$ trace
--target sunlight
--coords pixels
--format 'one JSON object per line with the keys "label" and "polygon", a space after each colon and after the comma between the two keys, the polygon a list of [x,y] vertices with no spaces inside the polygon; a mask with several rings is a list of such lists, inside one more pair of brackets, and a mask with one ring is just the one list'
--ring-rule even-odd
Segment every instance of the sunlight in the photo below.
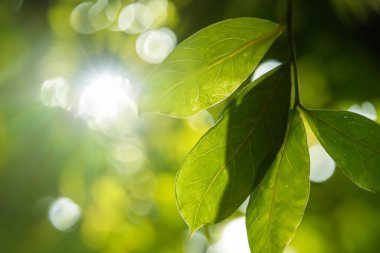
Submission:
{"label": "sunlight", "polygon": [[140,22],[139,21],[139,17],[143,16],[143,14],[145,10],[145,5],[141,3],[137,2],[138,3],[132,3],[124,7],[121,11],[119,15],[118,22],[119,29],[127,33],[132,34],[139,33],[145,31],[147,28]]}
{"label": "sunlight", "polygon": [[102,122],[115,120],[127,109],[129,116],[137,116],[137,108],[135,104],[131,99],[128,94],[130,88],[130,84],[129,80],[107,74],[103,74],[94,78],[86,88],[82,92],[79,103],[79,115],[88,118],[92,119],[99,123]]}
{"label": "sunlight", "polygon": [[335,168],[335,163],[334,161],[320,144],[316,144],[312,146],[311,146],[309,150],[310,156],[310,181],[318,183],[323,182],[327,180],[334,174]]}
{"label": "sunlight", "polygon": [[73,227],[77,222],[81,216],[81,209],[73,200],[64,197],[60,197],[55,200],[50,206],[48,213],[48,218],[52,225],[58,230],[62,231],[66,231]]}
{"label": "sunlight", "polygon": [[258,66],[255,70],[252,77],[251,81],[255,81],[256,80],[260,77],[273,69],[281,64],[282,63],[276,60],[270,59],[263,62],[259,65]]}
{"label": "sunlight", "polygon": [[245,214],[247,210],[249,202],[250,197],[247,197],[246,199],[241,205],[238,209],[239,211]]}
{"label": "sunlight", "polygon": [[207,238],[202,232],[198,231],[197,231],[190,237],[186,236],[184,253],[194,253],[205,252],[205,250],[207,247],[208,242]]}
{"label": "sunlight", "polygon": [[148,30],[161,27],[170,22],[174,12],[174,5],[167,0],[155,0],[137,1],[125,4],[119,0],[98,0],[94,1],[86,1],[78,4],[71,12],[69,20],[72,28],[78,33],[85,34],[91,34],[106,29],[113,31],[122,31],[128,34],[138,34]]}
{"label": "sunlight", "polygon": [[97,2],[93,4],[88,13],[88,16],[90,20],[91,24],[95,29],[96,30],[101,30],[107,28],[113,23],[116,18],[115,9],[110,15],[106,15],[110,12],[106,10],[110,9],[109,8],[109,1],[107,0],[98,0]]}
{"label": "sunlight", "polygon": [[59,77],[58,78],[46,80],[42,85],[40,93],[40,97],[42,101],[45,106],[54,107],[60,107],[64,109],[68,109],[68,94],[69,88],[67,83],[64,78]]}
{"label": "sunlight", "polygon": [[88,1],[82,3],[75,7],[70,16],[70,21],[69,19],[72,28],[77,32],[83,34],[89,34],[93,33],[97,30],[92,26],[89,13],[94,4],[93,2]]}
{"label": "sunlight", "polygon": [[201,110],[203,111],[200,111],[191,117],[187,119],[187,122],[191,128],[195,131],[202,133],[204,133],[212,127],[215,123],[215,121],[212,115],[206,110]]}
{"label": "sunlight", "polygon": [[109,156],[110,161],[114,166],[116,170],[120,173],[127,174],[134,174],[140,172],[143,167],[146,160],[145,149],[143,143],[137,138],[128,138],[128,141],[114,143],[110,148],[110,158]]}
{"label": "sunlight", "polygon": [[167,0],[152,0],[145,5],[145,9],[142,17],[140,22],[146,27],[153,28],[162,26],[167,21],[168,11],[168,7],[169,5]]}
{"label": "sunlight", "polygon": [[373,104],[367,101],[365,102],[363,102],[361,106],[357,104],[352,105],[348,110],[349,111],[359,114],[372,120],[375,121],[377,120],[377,113],[376,109]]}
{"label": "sunlight", "polygon": [[222,232],[221,237],[218,242],[211,246],[207,251],[207,253],[237,253],[235,252],[244,253],[250,253],[250,251],[246,229],[245,221],[245,217],[242,217],[235,219],[228,223],[225,227]]}
{"label": "sunlight", "polygon": [[167,0],[153,0],[145,3],[137,2],[126,5],[121,11],[119,15],[118,22],[119,29],[127,33],[132,34],[140,33],[145,31],[149,29],[155,28],[164,25],[167,20],[168,13],[168,9],[169,5]]}
{"label": "sunlight", "polygon": [[177,42],[176,36],[175,36],[174,32],[167,28],[162,28],[157,30],[151,30],[140,35],[136,42],[136,50],[141,59],[148,63],[154,64],[158,64],[162,62],[170,53],[174,48]]}

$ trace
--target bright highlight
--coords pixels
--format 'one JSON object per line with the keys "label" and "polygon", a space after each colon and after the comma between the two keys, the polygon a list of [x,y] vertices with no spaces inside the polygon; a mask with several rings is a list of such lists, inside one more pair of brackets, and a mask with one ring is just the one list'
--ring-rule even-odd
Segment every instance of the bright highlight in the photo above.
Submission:
{"label": "bright highlight", "polygon": [[363,102],[361,106],[357,104],[352,105],[348,110],[355,113],[359,114],[372,120],[375,121],[377,120],[377,114],[376,109],[373,104],[367,101],[365,102]]}
{"label": "bright highlight", "polygon": [[60,107],[64,109],[68,109],[68,96],[69,88],[67,83],[64,78],[59,77],[54,79],[47,80],[43,83],[41,88],[40,97],[42,101],[45,106],[54,107]]}
{"label": "bright highlight", "polygon": [[273,69],[282,64],[278,61],[277,60],[269,59],[270,60],[265,61],[258,66],[254,72],[251,80],[252,81],[258,80],[257,79]]}
{"label": "bright highlight", "polygon": [[323,182],[329,179],[333,174],[335,170],[335,163],[334,161],[320,144],[315,144],[309,148],[310,158],[310,181],[318,183]]}
{"label": "bright highlight", "polygon": [[177,42],[175,34],[170,29],[164,28],[156,30],[152,30],[144,33],[139,36],[136,42],[136,49],[137,53],[141,59],[148,63],[154,64],[158,64],[162,62],[170,53],[174,48]]}
{"label": "bright highlight", "polygon": [[222,232],[220,240],[209,248],[206,253],[250,253],[250,249],[249,247],[247,234],[246,230],[245,219],[243,216],[232,221],[226,225]]}
{"label": "bright highlight", "polygon": [[92,119],[99,123],[104,121],[117,119],[126,109],[130,116],[137,116],[137,108],[135,104],[128,95],[128,92],[130,88],[130,84],[129,80],[120,77],[116,77],[106,74],[94,78],[81,94],[79,105],[79,115],[83,116],[83,117]]}
{"label": "bright highlight", "polygon": [[48,214],[48,218],[51,224],[58,230],[62,231],[66,231],[73,227],[81,217],[81,209],[75,202],[68,198],[60,197],[53,202],[50,207]]}

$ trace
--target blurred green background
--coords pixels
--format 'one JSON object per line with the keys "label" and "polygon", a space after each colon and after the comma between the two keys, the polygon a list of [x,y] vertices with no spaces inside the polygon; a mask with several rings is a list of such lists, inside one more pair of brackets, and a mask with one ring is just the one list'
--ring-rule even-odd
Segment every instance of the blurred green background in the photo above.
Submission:
{"label": "blurred green background", "polygon": [[[187,229],[176,208],[174,193],[175,174],[186,154],[199,138],[217,119],[220,108],[212,108],[188,119],[174,119],[157,115],[137,115],[136,101],[139,90],[150,70],[165,58],[175,45],[194,32],[214,22],[233,17],[252,16],[282,22],[284,15],[286,1],[232,0],[147,0],[143,1],[111,0],[84,1],[73,0],[1,0],[0,8],[0,252],[15,253],[79,253],[92,252],[113,253],[142,252],[169,253],[248,253],[244,237],[243,206],[227,221],[203,229],[190,240]],[[380,105],[380,0],[332,0],[328,1],[295,1],[295,29],[302,98],[305,106],[313,108],[352,109],[376,120]],[[334,167],[322,162],[323,166],[330,166],[330,172],[318,179],[324,183],[312,183],[310,200],[303,221],[286,253],[380,253],[380,195],[366,192],[353,184],[337,169],[330,179]],[[287,56],[286,39],[281,37],[267,54],[266,59],[285,61]],[[309,137],[310,145],[318,145],[310,132]]]}

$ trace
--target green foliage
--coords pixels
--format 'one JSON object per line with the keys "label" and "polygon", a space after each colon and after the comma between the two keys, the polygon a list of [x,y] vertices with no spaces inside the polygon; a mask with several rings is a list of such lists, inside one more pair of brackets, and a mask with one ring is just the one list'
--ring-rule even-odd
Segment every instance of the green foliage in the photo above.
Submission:
{"label": "green foliage", "polygon": [[223,100],[233,93],[237,88],[252,72],[275,39],[281,33],[281,28],[272,22],[253,18],[240,18],[223,21],[210,26],[196,33],[177,46],[169,57],[155,69],[148,79],[140,98],[140,110],[167,114],[177,117],[183,117],[190,116]]}
{"label": "green foliage", "polygon": [[375,192],[380,191],[380,128],[378,124],[360,115],[351,112],[339,111],[315,110],[305,110],[305,114],[314,132],[322,145],[343,171],[351,180],[364,189]]}
{"label": "green foliage", "polygon": [[[285,64],[245,87],[240,93],[235,92],[253,70],[282,29],[269,21],[248,18],[227,20],[205,28],[180,44],[166,60],[154,70],[141,94],[140,107],[142,111],[157,112],[177,117],[185,117],[207,108],[229,97],[233,98],[226,108],[217,124],[204,135],[189,153],[177,175],[176,194],[178,207],[192,233],[203,225],[216,223],[231,215],[251,193],[246,219],[249,242],[252,252],[282,252],[289,242],[302,219],[309,195],[309,156],[305,131],[299,111],[303,111],[319,140],[348,177],[361,187],[373,191],[378,191],[380,187],[380,155],[380,128],[377,124],[354,113],[334,111],[317,111],[305,109],[299,99],[298,82],[291,82],[291,68],[294,81],[298,78],[291,27],[291,8],[289,8],[287,24],[290,55],[289,63]],[[291,87],[293,86],[295,95],[290,107]],[[288,129],[285,137],[285,129],[288,124]]]}
{"label": "green foliage", "polygon": [[[0,179],[0,240],[1,252],[24,253],[127,253],[184,253],[217,252],[242,253],[241,246],[248,247],[240,233],[235,232],[235,218],[242,215],[243,207],[219,224],[204,228],[191,239],[185,234],[186,227],[177,208],[174,190],[176,173],[188,153],[219,115],[226,101],[187,120],[151,114],[144,114],[134,122],[136,132],[131,136],[122,135],[108,121],[101,122],[102,129],[96,128],[90,118],[78,117],[80,100],[85,90],[104,74],[129,79],[131,88],[128,93],[133,99],[149,71],[156,65],[147,64],[135,48],[147,37],[145,32],[134,34],[119,29],[119,21],[134,21],[130,28],[135,29],[154,20],[153,32],[165,27],[171,28],[180,42],[201,28],[216,22],[233,17],[264,17],[274,21],[283,21],[285,1],[219,0],[202,1],[188,0],[166,0],[123,1],[117,0],[69,1],[65,0],[41,1],[3,0],[0,4]],[[294,1],[296,42],[302,49],[297,58],[302,101],[306,108],[326,108],[343,110],[368,99],[380,111],[379,38],[378,33],[380,8],[374,6],[378,1],[371,0],[355,1],[334,0],[330,1]],[[372,191],[376,191],[378,154],[358,144],[360,153],[354,151],[354,142],[315,119],[317,126],[313,126],[312,112],[301,111],[302,119],[307,120],[339,167],[327,182],[311,184],[311,193],[302,222],[285,252],[328,253],[380,253],[380,195],[365,191],[351,182],[342,171],[353,173],[352,179],[367,175],[362,167],[371,165],[369,173],[360,184],[371,183]],[[257,233],[262,232],[279,251],[287,244],[296,224],[291,206],[280,205],[287,218],[274,212],[270,234],[256,223],[247,224],[252,252],[259,251],[253,247],[266,243]],[[57,197],[68,197],[82,208],[82,216],[70,230],[64,232],[57,230],[48,213]],[[56,99],[68,96],[69,111],[43,106],[39,98],[44,81],[54,78],[64,78],[69,89],[68,95],[60,89],[53,95]],[[255,176],[247,195],[256,195],[260,184],[265,192],[272,192],[269,178],[273,175],[276,154],[258,171],[236,166],[236,172],[247,171]],[[332,112],[340,128],[347,133],[351,125],[358,126],[351,129],[353,136],[370,135],[370,131],[378,133],[379,126],[367,120],[371,127],[361,123],[364,118],[349,114],[350,122],[338,119],[339,113]],[[262,59],[273,59],[295,65],[294,61],[287,59],[286,38],[281,36]],[[270,209],[262,203],[269,203],[271,198],[263,196],[260,203],[250,204],[247,219],[256,211],[262,215],[255,220],[265,223]],[[95,27],[103,27],[88,36],[77,32],[71,17],[82,4],[86,7],[76,24],[94,31]],[[216,136],[224,146],[237,134],[246,134],[242,126],[235,121],[238,130]],[[183,104],[182,95],[168,101],[168,111],[185,106],[192,107],[188,100]],[[203,157],[207,167],[191,168],[198,173],[207,173],[212,163],[216,163],[211,151]],[[226,95],[225,101],[236,100],[242,89],[249,81],[237,83],[232,93]],[[299,186],[290,183],[284,195],[277,195],[295,200],[293,193],[301,193]],[[269,85],[269,75],[247,87],[246,91],[258,92],[256,87]],[[145,5],[149,9],[133,8],[135,15],[120,15],[129,4]],[[149,53],[160,53],[162,41],[150,40]],[[285,24],[278,26],[266,20],[272,28],[264,34],[289,30]],[[232,76],[227,72],[213,88],[223,87],[223,81],[233,78],[244,80],[243,76]],[[222,202],[217,207],[220,213],[232,212],[236,208]],[[318,140],[307,125],[308,142],[315,147]],[[152,79],[143,90],[142,97],[156,87],[156,80]],[[377,148],[378,134],[361,142]],[[102,101],[109,93],[96,94],[101,101],[92,105],[104,108]],[[267,142],[257,139],[255,147],[260,152]],[[236,118],[242,121],[255,120],[251,115],[244,117],[237,113]],[[67,210],[59,210],[64,223],[68,220]],[[276,121],[275,112],[269,111],[268,121]],[[210,197],[226,199],[225,188],[218,195]],[[346,165],[338,161],[343,152],[348,154],[344,161]],[[242,157],[250,155],[243,149],[235,155]],[[291,110],[300,112],[300,103],[295,103]],[[291,177],[290,167],[279,170]],[[237,243],[234,251],[227,245],[228,241]],[[210,83],[201,81],[198,86],[205,89]],[[234,70],[245,69],[246,65],[234,65]],[[183,63],[179,55],[176,68],[181,68]],[[241,54],[234,57],[234,63],[241,62]],[[201,80],[216,74],[208,71]],[[357,8],[372,2],[372,8]],[[305,154],[297,156],[300,161],[308,158]],[[252,179],[246,179],[235,181],[238,185]],[[225,111],[222,119],[230,117],[229,112]],[[196,173],[189,173],[187,178],[197,177]],[[227,36],[222,29],[217,36]],[[343,145],[334,144],[333,140],[342,141]],[[162,4],[166,5],[167,13],[163,13]],[[204,99],[215,94],[206,92]],[[124,117],[114,118],[126,123]],[[167,51],[175,44],[168,43]],[[222,48],[231,46],[230,40]],[[300,210],[297,217],[298,222],[302,215]]]}
{"label": "green foliage", "polygon": [[232,214],[243,202],[252,191],[258,171],[266,171],[267,162],[272,160],[281,145],[285,130],[290,99],[290,74],[289,65],[285,65],[276,71],[273,71],[257,81],[250,84],[228,105],[220,121],[204,135],[189,154],[177,176],[176,191],[178,206],[183,216],[193,231],[205,224],[218,222]]}
{"label": "green foliage", "polygon": [[268,172],[260,184],[252,195],[248,207],[246,220],[249,240],[252,252],[270,252],[274,253],[282,252],[292,237],[295,231],[302,219],[309,195],[309,157],[305,130],[300,116],[298,111],[294,111],[294,115],[290,117],[289,129],[283,145],[272,164]]}

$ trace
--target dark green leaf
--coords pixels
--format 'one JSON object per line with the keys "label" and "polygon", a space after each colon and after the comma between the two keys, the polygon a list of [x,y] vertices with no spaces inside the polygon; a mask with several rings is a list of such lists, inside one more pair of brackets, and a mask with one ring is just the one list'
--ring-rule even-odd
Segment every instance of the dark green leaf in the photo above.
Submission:
{"label": "dark green leaf", "polygon": [[[282,143],[285,132],[290,98],[290,81],[289,66],[285,65],[278,68],[246,87],[228,106],[219,122],[204,135],[189,154],[177,176],[176,187],[177,204],[182,215],[193,232],[203,225],[217,222],[231,215],[241,204],[253,190],[257,173],[274,159],[275,155]],[[261,84],[254,86],[262,80]]]}
{"label": "dark green leaf", "polygon": [[281,253],[289,242],[302,219],[309,195],[309,156],[305,130],[301,119],[299,113],[295,111],[290,123],[287,135],[283,145],[265,177],[252,195],[247,209],[246,220],[249,243],[252,253]]}
{"label": "dark green leaf", "polygon": [[146,82],[140,96],[139,107],[141,111],[157,112],[178,117],[190,116],[223,100],[233,93],[237,88],[250,74],[257,65],[270,46],[280,33],[282,28],[269,21],[252,18],[238,18],[220,22],[210,26],[196,33],[178,45],[165,61],[156,68]]}
{"label": "dark green leaf", "polygon": [[361,187],[370,191],[378,192],[380,189],[380,126],[376,123],[360,115],[351,112],[341,111],[315,110],[304,110],[309,123],[321,144],[347,176],[355,183]]}

